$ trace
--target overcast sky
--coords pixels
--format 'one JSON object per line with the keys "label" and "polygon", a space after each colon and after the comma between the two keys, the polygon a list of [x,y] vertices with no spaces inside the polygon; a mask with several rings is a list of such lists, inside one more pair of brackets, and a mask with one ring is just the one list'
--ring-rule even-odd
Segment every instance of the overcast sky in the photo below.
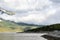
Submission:
{"label": "overcast sky", "polygon": [[17,22],[22,22],[36,24],[51,24],[60,23],[60,0],[0,0],[0,7],[1,7],[7,10],[14,11],[16,14],[12,16],[6,15],[7,14],[0,15],[0,17],[1,17],[6,20],[9,20]]}

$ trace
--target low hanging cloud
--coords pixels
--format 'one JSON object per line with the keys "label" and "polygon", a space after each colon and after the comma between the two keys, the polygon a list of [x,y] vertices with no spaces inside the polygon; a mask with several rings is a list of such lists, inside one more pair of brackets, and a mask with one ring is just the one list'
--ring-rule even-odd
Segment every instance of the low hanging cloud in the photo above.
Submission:
{"label": "low hanging cloud", "polygon": [[[6,20],[16,21],[15,22],[25,22],[25,23],[44,24],[45,23],[45,24],[48,24],[48,22],[49,21],[48,18],[50,19],[51,16],[54,16],[56,13],[57,12],[57,9],[60,9],[58,8],[59,5],[58,6],[55,6],[56,3],[54,1],[51,1],[51,0],[2,0],[0,1],[1,4],[0,5],[2,7],[8,10],[11,10],[12,9],[12,11],[15,11],[16,13],[15,15],[12,16],[10,16],[6,14],[0,15],[2,19],[2,18]],[[49,22],[49,24],[52,22]],[[48,21],[47,20],[48,20]]]}

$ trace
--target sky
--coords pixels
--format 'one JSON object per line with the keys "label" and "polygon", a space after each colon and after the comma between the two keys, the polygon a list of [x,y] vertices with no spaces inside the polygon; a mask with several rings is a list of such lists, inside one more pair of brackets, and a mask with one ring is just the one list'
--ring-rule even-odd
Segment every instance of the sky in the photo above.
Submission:
{"label": "sky", "polygon": [[5,14],[1,15],[0,16],[2,18],[6,20],[14,21],[17,22],[21,22],[33,24],[41,24],[45,25],[50,24],[60,23],[60,0],[0,0],[0,7],[4,8],[4,9],[12,11],[16,13],[16,14],[12,16],[10,15]]}

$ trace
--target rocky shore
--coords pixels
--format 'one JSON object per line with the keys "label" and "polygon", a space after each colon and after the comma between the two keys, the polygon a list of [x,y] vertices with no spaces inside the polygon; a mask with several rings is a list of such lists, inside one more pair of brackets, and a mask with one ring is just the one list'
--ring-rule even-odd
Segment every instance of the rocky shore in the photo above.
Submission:
{"label": "rocky shore", "polygon": [[60,40],[60,31],[55,31],[57,32],[52,32],[45,34],[47,35],[42,35],[43,38],[50,40]]}
{"label": "rocky shore", "polygon": [[56,37],[54,37],[47,35],[43,35],[42,37],[46,38],[44,39],[53,40],[60,40],[60,38]]}

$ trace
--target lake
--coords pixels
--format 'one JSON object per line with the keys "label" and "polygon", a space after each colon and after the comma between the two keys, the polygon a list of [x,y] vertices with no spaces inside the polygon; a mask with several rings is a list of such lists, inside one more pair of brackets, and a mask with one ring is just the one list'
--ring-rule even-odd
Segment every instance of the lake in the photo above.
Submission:
{"label": "lake", "polygon": [[0,33],[0,40],[48,40],[40,36],[45,34],[46,33]]}

